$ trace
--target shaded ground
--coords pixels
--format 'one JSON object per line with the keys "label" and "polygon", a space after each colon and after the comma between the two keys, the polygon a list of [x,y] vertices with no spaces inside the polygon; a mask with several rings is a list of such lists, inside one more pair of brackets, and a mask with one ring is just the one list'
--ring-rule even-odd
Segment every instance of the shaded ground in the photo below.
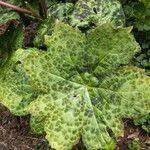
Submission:
{"label": "shaded ground", "polygon": [[[149,147],[150,149],[150,147],[149,143],[148,143],[150,139],[150,135],[145,131],[139,127],[134,125],[135,124],[131,121],[133,120],[127,119],[122,120],[124,121],[124,137],[121,137],[118,141],[116,150],[146,150],[150,150]],[[138,146],[136,147],[135,141],[137,141],[139,146],[139,149],[138,148]],[[131,148],[128,147],[133,147]]]}
{"label": "shaded ground", "polygon": [[29,47],[33,46],[33,38],[34,40],[36,30],[37,24],[36,22],[30,21],[30,23],[28,23],[28,24],[25,28],[24,34],[25,32],[24,38],[23,47]]}
{"label": "shaded ground", "polygon": [[0,150],[37,150],[39,149],[44,150],[48,150],[47,147],[48,145],[46,141],[43,137],[33,135],[30,131],[29,124],[29,116],[23,117],[15,117],[5,108],[1,106],[0,107]]}
{"label": "shaded ground", "polygon": [[[16,117],[11,114],[7,109],[1,106],[0,107],[0,150],[50,150],[50,149],[46,140],[41,136],[37,136],[31,133],[31,131],[29,125],[29,116],[23,117]],[[125,129],[124,132],[124,137],[119,139],[116,150],[130,150],[129,148],[129,143],[131,146],[131,144],[134,138],[139,139],[140,150],[148,150],[148,144],[146,144],[146,140],[147,142],[149,138],[150,139],[149,135],[138,127],[134,126],[134,125],[131,120],[126,120],[128,119],[124,120]],[[74,150],[85,150],[84,146],[81,145],[83,144],[79,144],[72,149]],[[136,147],[134,149],[132,148],[131,150],[138,150]],[[133,145],[132,147],[134,147],[135,146],[132,144]]]}

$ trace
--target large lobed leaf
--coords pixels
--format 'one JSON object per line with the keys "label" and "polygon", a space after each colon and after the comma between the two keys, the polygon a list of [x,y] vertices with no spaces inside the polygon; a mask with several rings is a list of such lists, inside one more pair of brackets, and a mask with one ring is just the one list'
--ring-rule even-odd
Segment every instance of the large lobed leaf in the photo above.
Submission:
{"label": "large lobed leaf", "polygon": [[125,21],[125,17],[120,3],[116,0],[96,0],[98,1],[92,0],[79,0],[74,3],[71,3],[71,1],[65,1],[65,3],[60,1],[50,1],[52,2],[45,1],[47,2],[48,10],[48,19],[44,20],[39,26],[37,30],[36,35],[34,41],[34,45],[38,47],[42,47],[45,46],[44,43],[44,35],[46,34],[50,35],[52,33],[54,24],[57,19],[60,21],[67,23],[74,27],[76,27],[75,26],[80,28],[89,29],[109,22],[110,23],[114,26],[116,27],[120,27],[124,25]]}
{"label": "large lobed leaf", "polygon": [[90,28],[93,26],[97,26],[101,24],[103,24],[107,22],[111,22],[114,26],[119,26],[117,27],[123,26],[125,22],[125,18],[124,13],[122,9],[121,4],[116,0],[79,0],[74,3],[76,4],[70,3],[70,1],[66,1],[66,3],[64,3],[58,2],[60,3],[55,2],[51,2],[48,10],[48,14],[50,17],[54,17],[60,20],[68,23],[72,26],[76,26],[84,28]]}
{"label": "large lobed leaf", "polygon": [[71,149],[73,145],[77,144],[81,137],[88,150],[105,149],[114,149],[117,138],[123,135],[123,124],[121,119],[126,117],[135,119],[149,113],[150,103],[150,78],[144,75],[144,71],[132,66],[121,66],[129,63],[133,55],[140,50],[139,46],[136,42],[130,33],[130,28],[114,29],[109,25],[104,24],[98,27],[86,35],[86,36],[78,30],[60,22],[57,22],[55,26],[53,34],[50,36],[45,36],[45,43],[48,47],[48,51],[42,51],[30,48],[26,50],[20,49],[13,54],[9,62],[1,69],[0,76],[0,97],[1,103],[8,107],[13,114],[20,115],[31,114],[31,126],[34,132],[38,133],[42,133],[46,132],[46,137],[52,147],[58,150],[66,150]]}

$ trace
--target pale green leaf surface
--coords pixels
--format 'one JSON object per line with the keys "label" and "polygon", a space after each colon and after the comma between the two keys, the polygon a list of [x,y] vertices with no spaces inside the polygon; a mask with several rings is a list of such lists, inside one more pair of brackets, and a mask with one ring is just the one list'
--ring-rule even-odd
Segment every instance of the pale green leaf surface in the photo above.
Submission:
{"label": "pale green leaf surface", "polygon": [[[57,22],[52,36],[45,36],[45,43],[49,50],[46,52],[39,51],[35,49],[29,49],[25,50],[21,49],[15,52],[7,66],[5,67],[0,79],[0,97],[1,103],[8,107],[13,113],[23,115],[27,113],[31,114],[31,126],[34,132],[41,133],[46,132],[46,136],[52,148],[59,150],[67,150],[71,149],[73,145],[77,144],[81,138],[88,150],[106,149],[110,150],[115,148],[116,140],[118,137],[123,135],[123,127],[122,118],[126,117],[133,118],[137,118],[150,112],[150,92],[149,88],[150,84],[150,78],[146,76],[142,70],[135,67],[121,67],[119,66],[129,63],[133,55],[139,50],[139,46],[135,41],[128,28],[118,29],[114,29],[110,26],[103,25],[92,31],[87,35],[82,34],[78,29],[74,29],[68,25],[58,22]],[[111,57],[103,60],[103,58],[106,54],[106,50]],[[100,66],[101,70],[94,71]],[[105,43],[110,43],[106,47]],[[113,54],[115,56],[112,60]],[[115,61],[117,65],[114,64]]]}
{"label": "pale green leaf surface", "polygon": [[27,113],[23,110],[25,106],[26,106],[36,97],[36,93],[33,89],[29,81],[27,76],[22,68],[21,69],[20,63],[29,55],[34,55],[35,51],[25,51],[21,49],[12,54],[11,59],[6,62],[5,64],[6,65],[2,67],[0,71],[0,102],[6,106],[7,107],[8,107],[11,112],[17,115],[23,115]]}
{"label": "pale green leaf surface", "polygon": [[[60,65],[60,61],[62,64],[62,58],[66,58],[67,56],[67,61],[69,65],[73,62],[77,69],[80,74],[85,73],[88,77],[88,73],[97,74],[99,75],[107,72],[111,70],[115,69],[120,65],[128,64],[134,55],[138,52],[140,52],[140,47],[136,41],[134,39],[133,35],[130,34],[131,28],[129,28],[113,29],[110,24],[105,24],[95,29],[89,33],[86,40],[85,41],[85,36],[78,31],[74,32],[73,33],[72,30],[69,26],[65,28],[63,28],[61,24],[55,27],[53,36],[45,36],[45,44],[49,47],[49,51],[55,58],[54,53],[55,53],[56,57],[60,57],[55,59],[57,62],[56,61],[55,65]],[[66,67],[67,72],[63,72],[62,76],[65,76],[66,73],[70,78],[69,71],[70,73],[69,66],[63,65],[63,71]],[[63,57],[58,56],[58,52],[59,50],[62,56]],[[67,32],[72,32],[71,34]]]}
{"label": "pale green leaf surface", "polygon": [[97,0],[99,1],[91,0],[78,0],[75,4],[68,2],[65,3],[53,1],[51,3],[49,2],[50,5],[48,9],[48,15],[49,19],[45,20],[38,28],[34,41],[34,45],[39,47],[43,47],[44,45],[43,40],[44,42],[44,35],[46,34],[50,35],[51,34],[51,30],[53,30],[53,25],[57,19],[60,21],[70,24],[71,26],[75,26],[85,28],[92,28],[99,25],[109,23],[116,27],[120,27],[124,25],[125,21],[125,17],[120,3],[116,0]]}
{"label": "pale green leaf surface", "polygon": [[103,24],[107,22],[111,22],[114,26],[123,26],[125,22],[125,17],[120,3],[116,0],[96,0],[98,1],[92,0],[78,0],[75,5],[75,8],[71,16],[70,17],[70,24],[74,26],[87,27],[92,23],[96,25],[101,24]]}

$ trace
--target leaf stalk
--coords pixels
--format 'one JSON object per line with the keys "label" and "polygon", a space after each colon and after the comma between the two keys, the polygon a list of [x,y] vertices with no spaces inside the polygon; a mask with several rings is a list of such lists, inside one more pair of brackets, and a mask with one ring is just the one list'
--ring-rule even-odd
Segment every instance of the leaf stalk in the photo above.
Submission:
{"label": "leaf stalk", "polygon": [[6,2],[0,1],[0,6],[3,6],[11,9],[14,10],[21,12],[26,14],[31,15],[35,17],[38,17],[38,19],[43,20],[38,16],[34,14],[36,13],[34,13],[30,10],[16,6],[12,4],[10,4]]}

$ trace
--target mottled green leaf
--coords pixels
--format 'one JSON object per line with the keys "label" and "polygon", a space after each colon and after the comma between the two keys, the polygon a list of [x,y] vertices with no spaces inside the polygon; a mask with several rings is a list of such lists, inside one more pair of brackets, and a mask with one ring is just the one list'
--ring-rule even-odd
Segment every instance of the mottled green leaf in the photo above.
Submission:
{"label": "mottled green leaf", "polygon": [[52,34],[53,30],[53,26],[55,25],[55,21],[58,19],[59,21],[68,22],[69,17],[68,15],[72,12],[73,8],[73,4],[71,3],[65,2],[67,3],[57,3],[56,1],[52,1],[50,2],[46,2],[48,7],[47,14],[48,12],[48,18],[46,19],[41,23],[39,25],[37,29],[36,34],[34,40],[34,46],[39,47],[44,47],[44,36],[45,34],[50,35]]}
{"label": "mottled green leaf", "polygon": [[102,24],[108,23],[112,23],[113,26],[118,27],[123,26],[125,22],[125,17],[120,3],[116,0],[107,0],[109,1],[104,0],[100,1],[90,0],[86,1],[80,0],[74,4],[70,2],[66,1],[66,3],[58,2],[55,1],[47,2],[47,6],[49,3],[48,12],[48,19],[47,19],[40,24],[34,40],[34,45],[39,47],[43,47],[44,45],[43,40],[44,42],[44,40],[43,36],[46,34],[50,34],[53,29],[53,25],[57,19],[60,21],[70,24],[72,26],[84,27],[85,28],[87,27],[98,26]]}
{"label": "mottled green leaf", "polygon": [[36,96],[36,92],[33,91],[32,89],[33,89],[24,70],[20,67],[21,60],[25,59],[29,54],[32,55],[36,49],[32,51],[25,51],[21,49],[17,51],[16,51],[12,54],[11,55],[11,59],[7,60],[7,63],[1,67],[0,74],[0,102],[4,105],[9,108],[9,109],[13,114],[20,115],[24,115],[25,111],[23,110],[24,106],[27,106]]}
{"label": "mottled green leaf", "polygon": [[11,11],[7,12],[9,11],[2,12],[1,10],[0,12],[1,16],[0,17],[0,25],[8,23],[9,21],[16,20],[20,18],[18,13]]}
{"label": "mottled green leaf", "polygon": [[66,21],[68,19],[68,15],[71,13],[72,13],[73,8],[73,4],[71,3],[65,2],[67,3],[56,3],[56,2],[52,4],[51,5],[48,10],[48,13],[49,17],[55,17],[55,19],[58,19],[62,21]]}
{"label": "mottled green leaf", "polygon": [[11,54],[11,53],[19,48],[22,48],[24,35],[24,30],[23,25],[14,25],[12,22],[12,25],[11,23],[7,29],[7,31],[5,31],[5,33],[0,36],[0,58],[1,56],[0,61],[0,66],[4,64],[7,59]]}
{"label": "mottled green leaf", "polygon": [[92,0],[78,0],[75,5],[75,8],[70,18],[71,19],[70,21],[71,25],[75,26],[75,25],[83,27],[89,26],[91,24],[96,24],[94,25],[102,24],[108,22],[113,22],[111,23],[115,26],[123,26],[125,21],[124,13],[123,13],[121,5],[117,0],[96,0],[98,1]]}
{"label": "mottled green leaf", "polygon": [[[46,136],[52,148],[59,150],[66,150],[71,149],[74,145],[78,143],[81,137],[87,149],[92,150],[105,149],[110,150],[115,148],[116,141],[118,137],[123,135],[123,127],[122,118],[131,118],[136,119],[150,113],[149,109],[150,107],[150,78],[144,74],[144,71],[132,66],[121,66],[130,62],[131,59],[134,54],[139,51],[139,46],[130,33],[130,28],[114,29],[109,24],[100,26],[86,35],[86,36],[78,30],[59,22],[57,22],[52,35],[50,36],[45,36],[45,43],[48,49],[47,51],[41,51],[36,49],[18,50],[12,55],[11,59],[2,70],[0,76],[0,97],[1,103],[8,107],[13,113],[20,115],[31,114],[31,126],[34,132],[41,133],[46,132]],[[96,67],[100,68],[98,71]]]}
{"label": "mottled green leaf", "polygon": [[44,36],[47,34],[48,35],[52,34],[55,23],[54,19],[53,18],[49,18],[45,20],[41,23],[39,23],[39,24],[36,31],[34,41],[33,42],[35,47],[43,47],[44,45]]}
{"label": "mottled green leaf", "polygon": [[[85,40],[85,36],[80,33],[80,34],[75,33],[62,39],[61,37],[62,37],[67,34],[69,29],[64,28],[60,25],[59,25],[55,28],[53,36],[45,36],[45,43],[49,48],[50,53],[55,47],[58,47],[60,50],[62,46],[65,47],[67,46],[66,50],[61,52],[63,53],[69,49],[71,52],[72,57],[72,61],[75,63],[77,68],[80,73],[85,72],[91,72],[99,75],[103,73],[111,70],[116,68],[117,67],[122,64],[128,64],[134,55],[135,54],[140,51],[140,47],[134,39],[134,37],[130,34],[131,28],[129,28],[113,29],[111,25],[109,24],[105,24],[98,27],[89,33],[86,42]],[[55,39],[59,39],[60,41],[60,46],[55,40]],[[76,51],[71,49],[79,49]],[[63,57],[67,57],[66,55]]]}
{"label": "mottled green leaf", "polygon": [[78,0],[74,5],[68,1],[66,3],[56,2],[51,2],[51,5],[49,6],[48,13],[50,17],[54,17],[60,20],[68,23],[73,26],[76,26],[85,28],[95,26],[106,23],[106,22],[110,22],[115,26],[120,27],[118,26],[123,26],[125,22],[125,17],[120,3],[116,0],[96,0],[98,1],[92,0]]}

